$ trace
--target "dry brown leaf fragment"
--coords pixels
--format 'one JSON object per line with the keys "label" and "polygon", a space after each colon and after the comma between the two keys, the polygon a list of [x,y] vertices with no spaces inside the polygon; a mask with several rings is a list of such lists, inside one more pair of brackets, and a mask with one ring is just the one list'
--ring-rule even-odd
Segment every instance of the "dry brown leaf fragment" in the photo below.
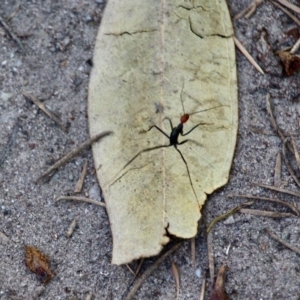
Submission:
{"label": "dry brown leaf fragment", "polygon": [[42,283],[46,284],[47,283],[54,277],[54,273],[51,271],[50,266],[50,261],[48,257],[37,248],[35,247],[26,245],[25,248],[25,263],[29,270],[34,273],[37,274]]}
{"label": "dry brown leaf fragment", "polygon": [[210,300],[228,300],[228,298],[225,292],[224,280],[225,274],[227,267],[226,265],[222,265],[220,269],[219,270],[215,284],[213,292],[211,296]]}
{"label": "dry brown leaf fragment", "polygon": [[290,76],[296,73],[300,70],[300,56],[296,55],[286,51],[280,51],[279,53],[278,51],[279,58],[281,59],[281,63],[282,62],[287,76]]}

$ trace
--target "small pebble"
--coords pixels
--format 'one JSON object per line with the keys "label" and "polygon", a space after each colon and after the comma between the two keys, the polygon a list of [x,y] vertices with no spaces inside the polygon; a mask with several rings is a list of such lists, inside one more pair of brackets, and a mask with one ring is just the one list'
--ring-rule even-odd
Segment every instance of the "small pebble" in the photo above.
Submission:
{"label": "small pebble", "polygon": [[233,216],[232,215],[228,217],[224,222],[224,224],[228,225],[229,224],[234,224],[236,222]]}
{"label": "small pebble", "polygon": [[201,278],[202,276],[202,274],[200,273],[202,273],[200,268],[196,269],[195,273],[198,278]]}

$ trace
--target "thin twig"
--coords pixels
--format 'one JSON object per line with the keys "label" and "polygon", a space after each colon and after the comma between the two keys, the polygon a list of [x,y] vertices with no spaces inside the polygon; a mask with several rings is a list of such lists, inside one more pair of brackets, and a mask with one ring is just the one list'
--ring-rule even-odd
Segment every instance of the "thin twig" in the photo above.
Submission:
{"label": "thin twig", "polygon": [[80,193],[82,189],[84,181],[87,171],[88,164],[88,160],[86,160],[83,168],[79,178],[76,184],[74,191],[74,193]]}
{"label": "thin twig", "polygon": [[299,48],[300,46],[300,38],[299,38],[290,51],[291,54],[295,54]]}
{"label": "thin twig", "polygon": [[269,1],[280,9],[287,15],[299,26],[300,26],[300,20],[297,18],[291,13],[286,9],[279,4],[279,3],[273,1]]}
{"label": "thin twig", "polygon": [[289,208],[298,216],[300,216],[300,213],[298,209],[293,205],[289,203],[278,199],[274,199],[270,198],[257,196],[245,195],[229,195],[226,197],[239,197],[243,198],[259,200],[263,200],[280,204]]}
{"label": "thin twig", "polygon": [[300,255],[300,249],[291,244],[286,242],[287,241],[282,240],[281,238],[271,231],[267,229],[266,228],[267,233],[274,239],[284,245],[288,248]]}
{"label": "thin twig", "polygon": [[223,214],[218,216],[210,222],[209,226],[207,228],[207,233],[209,233],[214,225],[218,222],[222,220],[223,219],[227,218],[231,215],[238,211],[242,208],[246,206],[249,206],[253,204],[255,202],[251,201],[249,202],[247,202],[235,207]]}
{"label": "thin twig", "polygon": [[282,164],[281,155],[279,151],[276,157],[276,161],[274,175],[274,186],[275,186],[279,187],[281,183],[281,174]]}
{"label": "thin twig", "polygon": [[43,178],[47,176],[53,172],[55,170],[61,166],[65,164],[71,159],[78,154],[84,149],[88,147],[95,142],[102,138],[111,134],[113,133],[110,131],[105,131],[105,132],[98,134],[91,138],[87,140],[67,154],[67,155],[62,158],[52,166],[45,172],[36,180],[36,183]]}
{"label": "thin twig", "polygon": [[0,17],[0,22],[2,25],[4,27],[11,37],[17,44],[20,49],[24,52],[25,52],[25,48],[23,46],[22,42],[20,40],[14,33],[7,24],[1,16]]}
{"label": "thin twig", "polygon": [[136,276],[134,271],[133,270],[128,263],[127,265],[126,263],[126,266],[130,272],[134,275],[134,278]]}
{"label": "thin twig", "polygon": [[13,18],[14,18],[14,17],[18,12],[20,8],[20,3],[18,3],[15,8],[14,8],[12,12],[6,19],[7,23],[8,22]]}
{"label": "thin twig", "polygon": [[193,269],[195,267],[195,263],[196,253],[195,237],[194,236],[191,240],[191,257],[192,265]]}
{"label": "thin twig", "polygon": [[298,167],[299,171],[300,169],[300,158],[299,153],[297,149],[296,143],[295,143],[294,139],[291,139],[291,141],[294,151],[295,157]]}
{"label": "thin twig", "polygon": [[97,201],[97,200],[92,199],[83,197],[71,196],[62,196],[60,197],[55,200],[56,202],[62,200],[71,200],[85,202],[93,204],[104,207],[106,207],[105,203]]}
{"label": "thin twig", "polygon": [[138,278],[132,287],[130,291],[127,295],[125,299],[125,300],[129,300],[133,298],[137,291],[143,283],[152,273],[155,269],[157,269],[160,264],[169,256],[179,248],[182,244],[182,242],[178,242],[180,243],[176,244],[169,250],[164,254],[161,256]]}
{"label": "thin twig", "polygon": [[87,295],[85,300],[92,300],[93,296],[93,293],[90,291],[88,295]]}
{"label": "thin twig", "polygon": [[240,209],[240,212],[245,214],[249,214],[258,216],[274,218],[277,218],[292,217],[296,215],[289,213],[284,213],[271,211],[267,211],[251,209]]}
{"label": "thin twig", "polygon": [[19,124],[18,121],[17,121],[14,126],[11,134],[10,135],[7,143],[2,151],[2,153],[0,155],[0,166],[2,165],[6,158],[15,141],[17,133],[19,128]]}
{"label": "thin twig", "polygon": [[233,19],[236,20],[244,16],[244,14],[246,19],[250,18],[255,11],[257,7],[258,6],[264,1],[262,0],[254,0],[252,3],[235,16]]}
{"label": "thin twig", "polygon": [[278,2],[297,13],[300,13],[300,8],[297,6],[293,4],[286,0],[277,0]]}
{"label": "thin twig", "polygon": [[233,41],[234,39],[235,44],[237,47],[244,55],[255,68],[262,74],[264,74],[263,70],[261,68],[256,62],[251,55],[246,49],[234,35],[233,37]]}
{"label": "thin twig", "polygon": [[264,185],[266,184],[252,183],[255,185],[265,188],[279,192],[295,196],[299,198],[300,198],[300,193],[299,193],[285,189],[276,187],[274,186]]}
{"label": "thin twig", "polygon": [[66,237],[70,238],[72,235],[76,227],[77,223],[77,218],[75,217],[68,228],[67,232],[66,233]]}
{"label": "thin twig", "polygon": [[273,114],[273,112],[270,99],[270,94],[267,94],[266,99],[266,105],[267,111],[269,115],[271,123],[272,124],[274,129],[281,139],[284,143],[284,141],[286,138],[282,131],[281,130],[278,126]]}
{"label": "thin twig", "polygon": [[207,248],[208,252],[209,270],[211,282],[214,282],[214,261],[213,248],[212,243],[213,245],[212,238],[213,240],[212,234],[210,231],[207,235]]}
{"label": "thin twig", "polygon": [[136,278],[137,274],[138,275],[142,265],[144,261],[144,258],[141,258],[139,261],[138,267],[136,269],[134,274]]}
{"label": "thin twig", "polygon": [[174,277],[176,288],[176,300],[180,299],[179,298],[180,286],[180,276],[178,268],[176,264],[172,261],[171,265],[173,277]]}
{"label": "thin twig", "polygon": [[47,115],[56,123],[61,127],[64,132],[67,132],[68,130],[64,125],[60,119],[52,112],[48,109],[46,107],[44,103],[40,101],[36,98],[30,94],[22,93],[22,94],[25,98],[30,100],[38,107]]}
{"label": "thin twig", "polygon": [[294,180],[296,184],[300,187],[300,182],[297,177],[292,167],[289,162],[286,151],[286,145],[289,141],[289,138],[286,138],[282,146],[282,151],[284,160],[288,170],[290,174]]}
{"label": "thin twig", "polygon": [[204,300],[205,292],[206,279],[204,275],[202,282],[201,289],[200,293],[199,300]]}

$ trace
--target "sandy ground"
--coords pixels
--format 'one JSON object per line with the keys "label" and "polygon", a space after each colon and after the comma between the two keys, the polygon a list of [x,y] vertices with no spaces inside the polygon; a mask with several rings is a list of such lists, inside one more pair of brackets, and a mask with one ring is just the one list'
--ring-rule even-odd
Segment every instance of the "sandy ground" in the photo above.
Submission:
{"label": "sandy ground", "polygon": [[[88,138],[87,117],[87,90],[94,43],[105,5],[104,1],[72,0],[61,1],[41,0],[22,1],[2,0],[0,4],[0,15],[21,40],[25,53],[0,25],[0,125],[0,156],[5,158],[0,167],[0,264],[0,299],[85,299],[91,291],[96,299],[122,299],[132,280],[132,275],[126,266],[118,267],[110,264],[112,245],[108,216],[103,208],[90,204],[66,201],[55,204],[54,200],[57,196],[72,194],[85,160],[88,160],[88,170],[82,194],[101,200],[100,191],[94,171],[91,150],[86,150],[57,172],[49,183],[33,184],[36,178],[59,158]],[[298,198],[268,191],[256,186],[252,182],[273,184],[276,153],[281,151],[282,143],[272,128],[267,115],[265,100],[266,94],[270,93],[277,122],[286,135],[292,135],[298,144],[299,130],[298,120],[300,113],[298,82],[299,74],[286,78],[275,52],[294,43],[299,34],[295,24],[269,2],[265,1],[250,20],[242,19],[234,22],[235,33],[266,72],[264,76],[257,72],[237,50],[240,122],[237,146],[229,183],[209,197],[204,209],[196,244],[196,265],[192,268],[189,241],[161,265],[143,285],[135,299],[175,299],[175,286],[171,271],[171,260],[176,263],[181,272],[180,299],[198,299],[203,276],[208,276],[208,261],[205,228],[212,219],[246,200],[239,198],[228,198],[228,194],[246,194],[276,197],[297,205]],[[229,299],[300,299],[299,281],[300,269],[299,256],[270,238],[264,228],[270,229],[292,244],[300,246],[300,220],[295,217],[273,219],[237,213],[230,224],[220,222],[213,228],[213,244],[216,271],[225,262],[228,266],[225,284]],[[42,285],[35,276],[26,269],[24,261],[24,245],[34,245],[51,257],[51,266],[56,275],[48,285]],[[67,134],[31,102],[25,99],[22,93],[31,93],[59,115],[68,128]],[[231,15],[235,15],[252,1],[227,0]],[[281,185],[292,190],[298,190],[283,163]],[[281,206],[259,201],[253,208],[269,210],[289,211]],[[70,224],[75,217],[78,224],[70,240],[65,234]],[[153,262],[154,258],[145,261],[141,273]],[[208,278],[206,300],[213,286]]]}

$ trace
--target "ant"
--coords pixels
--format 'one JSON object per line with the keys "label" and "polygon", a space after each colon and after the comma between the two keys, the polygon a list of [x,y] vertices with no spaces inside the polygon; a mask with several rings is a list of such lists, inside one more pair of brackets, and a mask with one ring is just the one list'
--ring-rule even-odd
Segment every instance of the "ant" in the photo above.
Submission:
{"label": "ant", "polygon": [[185,113],[182,99],[182,95],[184,86],[183,85],[181,93],[181,101],[184,114],[180,117],[180,122],[175,128],[170,118],[166,117],[164,119],[168,120],[170,124],[171,130],[170,136],[156,125],[152,125],[148,130],[149,132],[152,128],[156,128],[159,131],[169,139],[169,144],[164,145],[160,145],[144,149],[140,151],[132,158],[126,163],[122,169],[124,169],[134,161],[140,154],[154,150],[174,146],[174,147],[180,155],[186,167],[190,183],[194,193],[197,199],[196,193],[194,189],[188,165],[182,153],[177,146],[184,144],[189,141],[196,143],[198,142],[188,139],[184,140],[180,142],[178,141],[179,135],[184,136],[188,135],[200,125],[208,125],[208,123],[200,123],[191,128],[187,133],[183,133],[183,128],[184,124],[188,121],[190,116],[197,113],[206,111],[220,107],[225,105],[220,105],[203,110],[194,112],[190,114]]}

